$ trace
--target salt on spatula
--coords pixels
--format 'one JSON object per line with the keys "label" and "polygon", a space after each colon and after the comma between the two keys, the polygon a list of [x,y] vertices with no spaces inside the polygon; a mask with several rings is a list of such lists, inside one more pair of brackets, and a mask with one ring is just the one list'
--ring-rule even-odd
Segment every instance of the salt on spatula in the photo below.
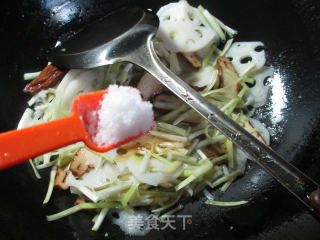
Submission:
{"label": "salt on spatula", "polygon": [[45,153],[82,140],[90,149],[100,152],[105,152],[137,138],[146,133],[154,127],[153,113],[151,102],[143,102],[139,92],[136,88],[111,85],[108,90],[104,90],[85,94],[79,96],[72,102],[72,114],[67,117],[23,129],[10,131],[0,134],[0,169],[4,169]]}

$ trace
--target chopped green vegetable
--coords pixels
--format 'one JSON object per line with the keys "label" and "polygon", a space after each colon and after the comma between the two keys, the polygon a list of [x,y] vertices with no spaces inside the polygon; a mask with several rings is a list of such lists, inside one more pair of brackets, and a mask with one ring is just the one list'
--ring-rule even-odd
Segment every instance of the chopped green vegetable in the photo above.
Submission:
{"label": "chopped green vegetable", "polygon": [[209,25],[213,30],[217,32],[217,33],[220,37],[222,40],[226,40],[226,37],[221,28],[219,24],[213,15],[212,15],[205,9],[200,5],[198,7],[199,14],[197,15],[201,18],[200,19],[204,25]]}
{"label": "chopped green vegetable", "polygon": [[164,122],[157,122],[157,126],[161,128],[159,129],[163,129],[169,132],[183,136],[186,136],[187,135],[187,131],[184,129],[178,127],[174,125],[169,124]]}
{"label": "chopped green vegetable", "polygon": [[161,117],[157,119],[160,121],[161,121],[165,122],[174,120],[181,112],[183,112],[188,109],[188,106],[184,105],[181,105],[180,107],[166,114],[161,116]]}
{"label": "chopped green vegetable", "polygon": [[193,181],[205,174],[208,171],[213,167],[213,165],[208,159],[204,159],[206,160],[198,167],[196,167],[191,176],[190,176],[181,182],[175,187],[176,191],[177,191],[183,188]]}
{"label": "chopped green vegetable", "polygon": [[225,182],[226,182],[243,174],[244,173],[240,170],[237,170],[233,172],[226,176],[220,178],[216,180],[212,183],[208,183],[208,185],[212,188],[214,188]]}
{"label": "chopped green vegetable", "polygon": [[211,58],[213,54],[217,49],[217,46],[214,44],[213,43],[209,50],[205,56],[202,61],[202,65],[200,71],[204,70],[208,65],[208,63]]}
{"label": "chopped green vegetable", "polygon": [[29,159],[29,162],[33,170],[36,177],[36,178],[41,179],[41,177],[39,173],[32,160],[33,159]]}
{"label": "chopped green vegetable", "polygon": [[226,144],[228,159],[228,165],[230,168],[234,168],[234,154],[233,143],[229,140],[227,140],[225,144]]}
{"label": "chopped green vegetable", "polygon": [[188,138],[186,137],[179,136],[171,134],[169,134],[153,130],[149,132],[151,135],[161,138],[168,140],[180,142],[186,143],[188,142]]}
{"label": "chopped green vegetable", "polygon": [[182,114],[174,120],[173,125],[176,125],[185,120],[193,115],[194,111],[193,109],[190,109],[188,110]]}
{"label": "chopped green vegetable", "polygon": [[123,209],[121,204],[119,202],[111,201],[107,201],[103,202],[95,203],[90,203],[84,202],[65,210],[55,214],[46,217],[48,221],[53,221],[67,216],[77,212],[84,209],[97,209],[114,208]]}
{"label": "chopped green vegetable", "polygon": [[[226,43],[223,49],[219,54],[219,56],[224,56],[229,50],[232,44],[233,40],[234,39],[229,39]],[[216,64],[216,60],[213,65],[215,66]]]}
{"label": "chopped green vegetable", "polygon": [[178,206],[163,214],[159,217],[162,221],[163,220],[167,217],[174,214],[182,209],[183,209],[183,205],[181,204],[178,205]]}
{"label": "chopped green vegetable", "polygon": [[93,231],[98,231],[98,230],[100,227],[102,223],[106,216],[109,209],[110,208],[103,208],[97,216],[98,216],[96,220],[94,222],[94,226],[92,228]]}
{"label": "chopped green vegetable", "polygon": [[212,164],[216,164],[216,163],[226,159],[228,159],[228,154],[224,154],[220,156],[212,159]]}
{"label": "chopped green vegetable", "polygon": [[129,204],[128,203],[130,200],[134,195],[137,191],[139,184],[138,180],[137,182],[136,180],[131,186],[127,192],[126,192],[121,201],[122,206],[125,207]]}
{"label": "chopped green vegetable", "polygon": [[217,206],[237,206],[241,205],[246,204],[249,202],[247,201],[240,201],[230,202],[226,202],[211,200],[206,200],[206,202],[204,203]]}
{"label": "chopped green vegetable", "polygon": [[55,178],[57,170],[57,165],[54,165],[51,170],[50,173],[50,180],[47,192],[44,200],[43,203],[44,204],[48,203],[51,197],[53,190]]}

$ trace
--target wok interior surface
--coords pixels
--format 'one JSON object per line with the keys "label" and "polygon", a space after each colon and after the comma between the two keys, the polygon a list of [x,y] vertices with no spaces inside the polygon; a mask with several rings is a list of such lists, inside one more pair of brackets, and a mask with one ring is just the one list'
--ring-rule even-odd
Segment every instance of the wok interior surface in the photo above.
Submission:
{"label": "wok interior surface", "polygon": [[[238,30],[237,41],[263,41],[266,47],[267,63],[275,68],[274,78],[265,80],[271,89],[267,104],[256,111],[256,118],[265,123],[271,134],[271,146],[282,155],[318,182],[320,182],[320,124],[320,68],[320,42],[320,5],[318,1],[277,0],[249,1],[202,1],[201,4],[226,24]],[[0,131],[14,129],[26,106],[26,102],[29,97],[22,93],[25,83],[22,77],[24,72],[40,71],[47,63],[46,55],[59,37],[63,39],[84,25],[105,15],[109,12],[125,5],[139,6],[156,10],[170,1],[135,1],[123,0],[111,1],[93,0],[89,1],[81,0],[30,0],[26,1],[6,0],[1,10],[0,33],[1,41],[0,74],[1,78],[0,97]],[[226,193],[222,195],[218,190],[213,193],[222,201],[249,200],[249,204],[239,207],[229,208],[217,207],[204,204],[205,197],[201,193],[194,197],[184,200],[185,207],[179,214],[192,215],[192,224],[188,225],[185,230],[177,223],[176,230],[151,231],[145,238],[162,239],[305,239],[314,240],[320,237],[320,226],[290,194],[255,164],[249,161],[245,176],[233,183]],[[135,238],[124,234],[119,227],[106,220],[98,232],[91,232],[93,212],[81,212],[60,220],[48,223],[45,216],[60,211],[73,205],[73,196],[56,190],[49,204],[43,207],[42,203],[48,183],[48,171],[42,172],[43,180],[36,180],[28,164],[23,164],[0,172],[0,239],[103,239],[106,231],[109,235],[109,239],[130,239]],[[198,5],[200,1],[188,1],[193,5]]]}

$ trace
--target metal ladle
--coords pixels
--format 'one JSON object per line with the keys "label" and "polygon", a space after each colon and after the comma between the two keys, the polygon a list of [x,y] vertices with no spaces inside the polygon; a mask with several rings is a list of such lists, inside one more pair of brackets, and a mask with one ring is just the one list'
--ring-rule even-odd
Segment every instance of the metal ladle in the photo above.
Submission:
{"label": "metal ladle", "polygon": [[123,9],[116,12],[112,13],[102,20],[87,27],[65,42],[51,53],[49,60],[59,67],[70,68],[92,68],[111,64],[124,61],[133,63],[143,68],[154,76],[164,85],[180,98],[244,151],[250,155],[252,160],[254,160],[306,206],[313,216],[320,220],[320,190],[318,184],[292,165],[286,161],[269,147],[263,144],[239,125],[228,117],[172,72],[164,66],[157,56],[154,49],[152,40],[156,33],[159,25],[159,19],[153,12],[135,8],[133,9]]}

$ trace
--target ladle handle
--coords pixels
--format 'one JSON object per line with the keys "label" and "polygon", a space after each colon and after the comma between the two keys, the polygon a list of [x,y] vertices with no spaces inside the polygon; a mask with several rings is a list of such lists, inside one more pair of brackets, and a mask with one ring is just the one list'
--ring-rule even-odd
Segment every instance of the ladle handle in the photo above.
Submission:
{"label": "ladle handle", "polygon": [[53,150],[79,141],[84,138],[84,128],[79,118],[72,114],[71,116],[29,127],[18,130],[14,130],[0,134],[0,170],[4,169],[45,153]]}
{"label": "ladle handle", "polygon": [[310,200],[310,196],[313,191],[319,189],[319,185],[291,164],[286,161],[269,147],[258,140],[208,101],[172,72],[164,66],[155,53],[150,36],[146,45],[135,50],[135,52],[128,60],[144,68],[154,76],[187,104],[202,116],[240,148],[247,153],[263,168],[288,190],[300,200],[313,214],[316,218],[320,219],[319,211],[315,207],[313,201]]}

